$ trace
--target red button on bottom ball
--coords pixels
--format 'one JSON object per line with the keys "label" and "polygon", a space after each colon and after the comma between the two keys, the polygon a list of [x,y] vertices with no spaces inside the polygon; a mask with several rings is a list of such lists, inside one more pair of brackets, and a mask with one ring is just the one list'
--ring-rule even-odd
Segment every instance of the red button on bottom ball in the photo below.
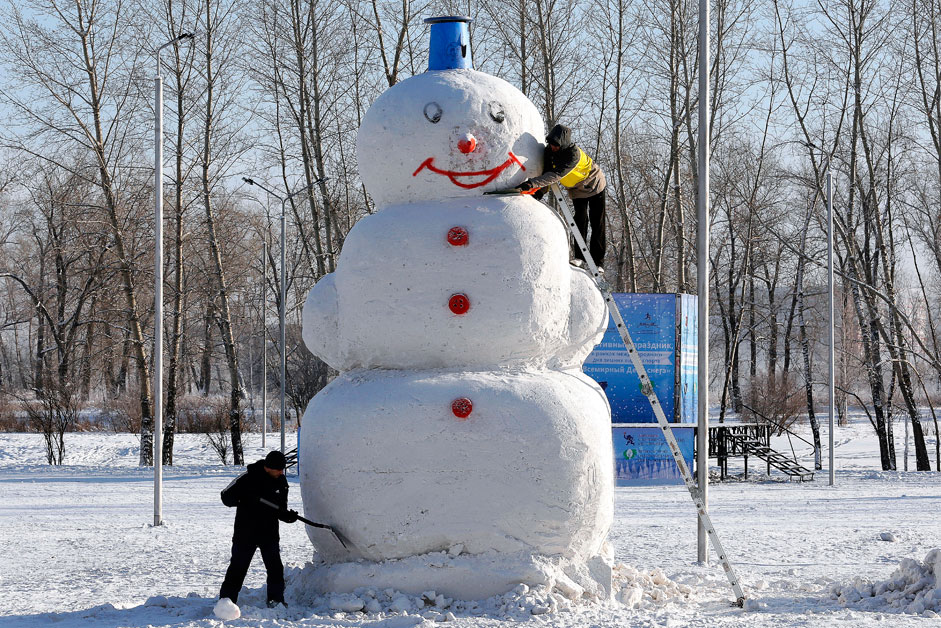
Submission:
{"label": "red button on bottom ball", "polygon": [[470,305],[469,299],[465,294],[459,293],[451,296],[448,304],[451,311],[455,314],[461,315],[469,311]]}
{"label": "red button on bottom ball", "polygon": [[471,413],[473,409],[473,405],[470,399],[463,397],[454,400],[451,406],[453,414],[460,419],[466,419]]}

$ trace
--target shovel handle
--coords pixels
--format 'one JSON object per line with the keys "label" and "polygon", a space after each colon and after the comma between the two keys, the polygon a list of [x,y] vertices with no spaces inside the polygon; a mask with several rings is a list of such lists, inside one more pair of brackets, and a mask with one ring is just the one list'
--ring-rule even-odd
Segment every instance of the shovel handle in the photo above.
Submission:
{"label": "shovel handle", "polygon": [[484,192],[484,195],[532,195],[536,193],[540,188],[534,188],[530,190],[524,191],[517,188],[508,188],[506,189],[501,189]]}
{"label": "shovel handle", "polygon": [[[343,537],[336,529],[331,526],[311,521],[302,516],[298,515],[297,519],[312,527],[328,530],[334,534],[334,535],[339,541],[343,547],[348,549],[348,546]],[[263,498],[259,498],[260,502],[276,510],[282,510],[279,506],[268,500]]]}
{"label": "shovel handle", "polygon": [[298,515],[298,520],[312,527],[333,530],[332,526],[324,524],[314,522],[302,516]]}

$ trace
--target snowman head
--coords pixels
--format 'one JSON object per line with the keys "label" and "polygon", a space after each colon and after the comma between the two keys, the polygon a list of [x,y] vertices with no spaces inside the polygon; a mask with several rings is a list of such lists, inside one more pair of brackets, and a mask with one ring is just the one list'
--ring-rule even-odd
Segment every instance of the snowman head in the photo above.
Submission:
{"label": "snowman head", "polygon": [[[450,62],[435,51],[436,29],[442,23],[433,23],[430,70],[391,87],[376,100],[365,115],[357,137],[357,153],[362,179],[377,205],[382,205],[467,196],[479,196],[485,192],[515,186],[527,178],[541,174],[544,123],[535,106],[517,89],[502,79],[469,68],[469,53],[463,57],[459,51],[467,46],[451,44],[450,50],[455,51]],[[460,22],[466,31],[466,22]]]}

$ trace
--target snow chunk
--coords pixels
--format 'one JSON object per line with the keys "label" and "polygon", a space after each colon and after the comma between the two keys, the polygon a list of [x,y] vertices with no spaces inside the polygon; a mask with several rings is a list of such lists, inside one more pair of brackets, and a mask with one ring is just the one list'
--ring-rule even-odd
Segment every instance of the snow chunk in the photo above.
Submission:
{"label": "snow chunk", "polygon": [[831,597],[835,599],[842,605],[870,611],[894,611],[929,616],[941,610],[941,549],[936,549],[930,551],[922,562],[908,558],[902,559],[898,567],[886,581],[872,582],[864,578],[855,578],[852,583],[845,585],[834,585],[830,591]]}
{"label": "snow chunk", "polygon": [[213,608],[213,614],[218,618],[224,620],[233,620],[237,619],[241,616],[241,612],[238,606],[229,598],[220,598]]}
{"label": "snow chunk", "polygon": [[330,598],[330,609],[345,612],[354,612],[362,610],[364,608],[365,604],[363,600],[356,596],[346,595],[335,595]]}
{"label": "snow chunk", "polygon": [[413,605],[407,596],[401,595],[393,600],[391,607],[392,610],[400,612],[405,613],[413,609]]}
{"label": "snow chunk", "polygon": [[629,608],[637,608],[642,600],[643,594],[643,590],[636,586],[629,586],[622,589],[617,596],[617,600]]}
{"label": "snow chunk", "polygon": [[687,602],[691,596],[692,590],[690,586],[672,581],[660,568],[642,572],[633,567],[622,564],[618,564],[613,567],[615,597],[617,601],[632,609],[654,606],[662,606],[672,602]]}
{"label": "snow chunk", "polygon": [[767,604],[758,600],[751,598],[747,598],[744,602],[743,610],[750,611],[758,611],[767,610]]}
{"label": "snow chunk", "polygon": [[883,532],[879,534],[881,541],[894,542],[898,540],[894,533],[890,532]]}

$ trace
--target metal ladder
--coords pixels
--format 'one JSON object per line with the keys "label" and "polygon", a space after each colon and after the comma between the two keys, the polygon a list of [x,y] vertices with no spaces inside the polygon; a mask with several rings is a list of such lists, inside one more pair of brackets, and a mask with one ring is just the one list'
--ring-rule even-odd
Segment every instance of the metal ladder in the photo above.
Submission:
{"label": "metal ladder", "polygon": [[660,427],[695,505],[700,520],[717,554],[736,597],[735,605],[744,607],[745,596],[705,507],[701,491],[697,486],[681,452],[677,442],[642,362],[611,293],[608,283],[603,279],[589,252],[584,239],[575,222],[570,208],[557,183],[549,186],[554,198],[561,209],[568,227],[574,237],[592,277],[603,297],[640,380],[641,390],[650,403]]}

